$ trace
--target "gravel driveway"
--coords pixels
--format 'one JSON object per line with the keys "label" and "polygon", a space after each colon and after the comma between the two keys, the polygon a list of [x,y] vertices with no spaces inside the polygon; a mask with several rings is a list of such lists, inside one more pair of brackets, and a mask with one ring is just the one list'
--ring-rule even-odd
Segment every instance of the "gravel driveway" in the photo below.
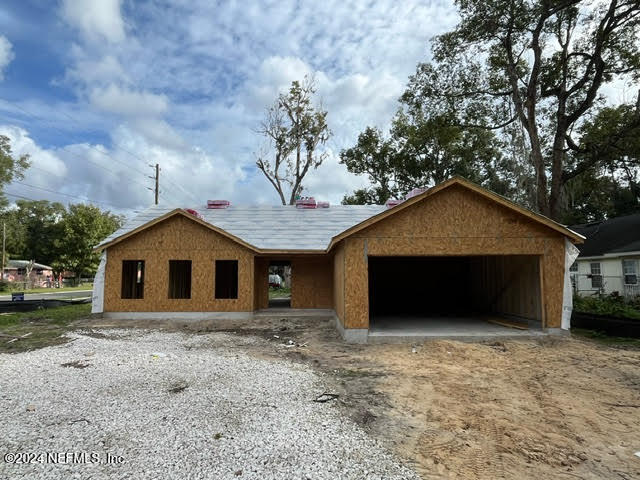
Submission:
{"label": "gravel driveway", "polygon": [[[338,402],[317,403],[312,401],[327,388],[322,379],[304,366],[283,361],[262,360],[246,354],[241,344],[252,340],[224,334],[199,335],[131,330],[102,330],[88,334],[74,334],[72,343],[26,353],[0,356],[0,454],[31,453],[34,457],[16,457],[27,464],[14,464],[11,458],[0,461],[0,478],[92,478],[154,478],[191,479],[209,478],[302,479],[410,479],[418,477],[345,416]],[[113,464],[106,464],[107,454]]]}

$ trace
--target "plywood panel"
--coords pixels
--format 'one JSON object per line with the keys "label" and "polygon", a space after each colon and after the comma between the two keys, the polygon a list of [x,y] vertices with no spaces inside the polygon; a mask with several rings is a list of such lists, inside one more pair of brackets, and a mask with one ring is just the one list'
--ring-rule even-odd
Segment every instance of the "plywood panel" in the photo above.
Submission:
{"label": "plywood panel", "polygon": [[391,238],[406,237],[458,238],[456,237],[492,238],[555,237],[561,234],[479,194],[460,186],[452,186],[405,209],[353,235],[364,238],[383,237]]}
{"label": "plywood panel", "polygon": [[491,312],[512,315],[532,320],[541,320],[539,265],[539,256],[485,256],[472,258],[471,279],[474,304],[481,311]]}
{"label": "plywood panel", "polygon": [[[440,255],[542,255],[542,272],[544,316],[548,327],[559,327],[561,320],[564,265],[564,236],[476,193],[463,188],[454,186],[405,209],[343,240],[345,252],[345,328],[369,328],[367,255],[384,256]],[[515,301],[515,297],[505,301]]]}
{"label": "plywood panel", "polygon": [[[252,311],[254,307],[253,253],[225,237],[184,217],[176,216],[151,227],[109,248],[105,273],[105,311],[142,311],[147,312],[170,311]],[[168,268],[169,260],[192,260],[192,286],[191,299],[168,299]],[[214,299],[215,260],[238,260],[238,299]],[[144,299],[120,299],[120,292],[122,269],[122,260],[145,260]]]}
{"label": "plywood panel", "polygon": [[292,280],[291,283],[291,308],[300,308],[311,309],[318,308],[325,309],[333,307],[333,290],[332,286],[333,278],[333,263],[330,255],[315,255],[313,256],[300,256],[292,258],[291,263]]}
{"label": "plywood panel", "polygon": [[333,307],[338,317],[344,326],[345,320],[345,310],[344,306],[345,300],[345,263],[344,242],[342,242],[334,249],[333,266],[333,299],[334,303]]}
{"label": "plywood panel", "polygon": [[268,269],[269,265],[268,259],[263,257],[255,257],[254,268],[254,309],[256,310],[268,308],[269,298]]}

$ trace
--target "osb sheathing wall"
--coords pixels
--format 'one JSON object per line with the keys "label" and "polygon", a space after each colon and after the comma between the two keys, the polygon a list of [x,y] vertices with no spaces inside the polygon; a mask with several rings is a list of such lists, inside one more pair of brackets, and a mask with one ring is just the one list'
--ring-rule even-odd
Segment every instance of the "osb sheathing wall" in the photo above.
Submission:
{"label": "osb sheathing wall", "polygon": [[344,242],[340,242],[334,249],[333,266],[333,307],[339,320],[344,324],[345,300],[345,261]]}
{"label": "osb sheathing wall", "polygon": [[[108,248],[105,276],[105,312],[139,311],[144,312],[161,312],[192,311],[196,312],[219,311],[225,312],[238,311],[252,311],[254,307],[253,289],[254,285],[253,266],[253,255],[250,250],[217,233],[182,216],[175,216],[157,224],[113,246]],[[238,299],[214,299],[215,260],[238,260]],[[169,260],[192,260],[192,286],[190,299],[168,299],[168,274]],[[122,260],[145,260],[144,299],[121,299]]]}
{"label": "osb sheathing wall", "polygon": [[326,309],[333,308],[333,290],[332,286],[333,278],[333,264],[331,255],[313,255],[315,256],[294,257],[291,261],[291,308],[314,309]]}
{"label": "osb sheathing wall", "polygon": [[255,257],[254,270],[254,309],[257,310],[268,308],[269,298],[269,281],[268,277],[269,259],[262,257]]}
{"label": "osb sheathing wall", "polygon": [[560,327],[562,307],[564,268],[564,236],[549,228],[461,186],[454,185],[398,212],[344,239],[345,265],[345,310],[342,318],[345,328],[369,328],[367,256],[451,255],[542,255],[542,266],[543,315],[547,327]]}

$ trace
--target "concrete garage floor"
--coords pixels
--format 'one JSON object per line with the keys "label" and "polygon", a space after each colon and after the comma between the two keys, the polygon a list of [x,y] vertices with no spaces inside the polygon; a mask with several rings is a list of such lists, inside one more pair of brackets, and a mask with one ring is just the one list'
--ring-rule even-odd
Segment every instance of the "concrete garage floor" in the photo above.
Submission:
{"label": "concrete garage floor", "polygon": [[473,341],[494,339],[498,337],[502,339],[511,338],[517,338],[538,337],[546,334],[540,329],[530,328],[525,330],[507,327],[488,322],[485,318],[479,317],[420,317],[398,316],[385,316],[374,318],[371,323],[368,338],[369,343],[410,342],[433,339],[446,340],[469,340]]}

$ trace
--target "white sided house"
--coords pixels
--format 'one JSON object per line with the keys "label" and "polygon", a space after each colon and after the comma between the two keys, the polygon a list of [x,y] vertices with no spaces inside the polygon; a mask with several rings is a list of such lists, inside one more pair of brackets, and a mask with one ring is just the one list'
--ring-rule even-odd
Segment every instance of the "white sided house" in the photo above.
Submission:
{"label": "white sided house", "polygon": [[627,297],[640,296],[640,213],[592,223],[570,227],[587,238],[580,249],[580,253],[577,259],[570,269],[573,288],[576,293],[584,296],[598,294],[616,294]]}

